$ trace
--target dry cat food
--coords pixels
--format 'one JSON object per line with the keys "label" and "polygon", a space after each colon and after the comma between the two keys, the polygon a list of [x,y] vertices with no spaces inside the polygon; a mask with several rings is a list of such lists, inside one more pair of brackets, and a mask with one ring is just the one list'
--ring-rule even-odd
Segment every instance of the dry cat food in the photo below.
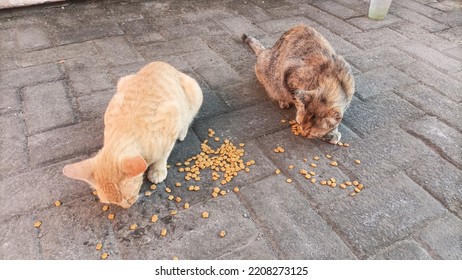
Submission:
{"label": "dry cat food", "polygon": [[286,181],[287,183],[291,183],[292,181],[292,179],[288,178]]}
{"label": "dry cat food", "polygon": [[171,201],[174,199],[174,196],[172,195],[170,195],[166,198]]}
{"label": "dry cat food", "polygon": [[158,215],[152,215],[151,220],[151,222],[155,223],[158,219]]}
{"label": "dry cat food", "polygon": [[[186,173],[184,178],[188,181],[193,179],[200,182],[200,175],[202,170],[208,168],[212,169],[212,180],[217,180],[221,178],[220,183],[224,185],[230,182],[239,172],[244,170],[248,172],[251,170],[247,167],[255,164],[255,160],[251,160],[245,163],[242,158],[244,154],[243,143],[239,144],[240,148],[236,147],[233,143],[226,139],[225,138],[222,145],[216,149],[214,149],[208,145],[208,141],[206,139],[201,145],[201,152],[198,154],[186,160],[183,164],[189,167],[182,169],[178,169],[178,171]],[[209,136],[211,137],[216,133],[211,129],[209,129]],[[223,174],[219,174],[220,171]],[[217,136],[218,141],[220,140]]]}
{"label": "dry cat food", "polygon": [[106,259],[108,258],[109,254],[105,252],[101,255],[101,259],[105,260]]}
{"label": "dry cat food", "polygon": [[158,187],[154,184],[152,184],[150,187],[151,190],[154,190]]}
{"label": "dry cat food", "polygon": [[108,218],[109,220],[113,220],[115,218],[115,214],[114,213],[110,213],[109,215],[108,213]]}
{"label": "dry cat food", "polygon": [[62,203],[58,200],[57,199],[54,203],[55,206],[58,207],[62,205]]}
{"label": "dry cat food", "polygon": [[171,215],[175,215],[179,212],[176,210],[171,210],[170,213]]}
{"label": "dry cat food", "polygon": [[34,222],[33,226],[36,228],[39,228],[42,224],[42,222],[41,221],[38,221]]}
{"label": "dry cat food", "polygon": [[104,205],[102,208],[102,211],[106,211],[109,210],[109,206],[108,205]]}
{"label": "dry cat food", "polygon": [[98,250],[98,251],[102,249],[103,246],[102,243],[97,243],[96,246],[96,250]]}
{"label": "dry cat food", "polygon": [[149,191],[147,191],[144,193],[146,197],[150,197],[152,193]]}
{"label": "dry cat food", "polygon": [[201,213],[202,218],[208,218],[209,217],[209,213],[206,211],[205,211]]}
{"label": "dry cat food", "polygon": [[167,231],[164,227],[163,229],[161,229],[160,235],[164,237],[167,235]]}
{"label": "dry cat food", "polygon": [[278,146],[274,149],[272,150],[276,153],[284,153],[285,151],[285,149],[280,146]]}
{"label": "dry cat food", "polygon": [[189,209],[190,206],[189,203],[185,203],[184,205],[184,209]]}
{"label": "dry cat food", "polygon": [[134,230],[137,229],[138,225],[136,223],[131,225],[130,226],[130,230]]}
{"label": "dry cat food", "polygon": [[362,162],[358,159],[357,159],[353,161],[357,164],[360,164]]}
{"label": "dry cat food", "polygon": [[281,172],[281,170],[277,169],[275,170],[275,174],[280,174]]}
{"label": "dry cat food", "polygon": [[234,187],[233,190],[236,194],[237,193],[239,192],[239,188],[238,187]]}
{"label": "dry cat food", "polygon": [[220,237],[223,238],[225,237],[227,233],[225,232],[227,231],[221,230],[219,234]]}

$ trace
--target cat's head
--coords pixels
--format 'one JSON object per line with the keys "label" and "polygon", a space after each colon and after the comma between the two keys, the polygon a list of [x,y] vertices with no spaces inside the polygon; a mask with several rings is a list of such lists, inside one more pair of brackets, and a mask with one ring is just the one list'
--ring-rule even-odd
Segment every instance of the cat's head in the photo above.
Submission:
{"label": "cat's head", "polygon": [[333,102],[329,96],[324,95],[317,90],[311,91],[305,91],[301,90],[294,93],[294,101],[297,112],[296,113],[296,121],[299,125],[301,135],[308,138],[321,138],[337,127],[343,118],[343,110],[341,106],[339,106],[337,102]]}
{"label": "cat's head", "polygon": [[90,184],[92,188],[96,190],[99,198],[102,203],[107,203],[116,204],[124,208],[128,208],[136,202],[143,179],[143,174],[147,167],[146,161],[140,156],[130,157],[126,157],[119,161],[107,159],[99,154],[94,157],[83,161],[67,165],[63,169],[63,174],[68,177],[75,179],[84,181]]}

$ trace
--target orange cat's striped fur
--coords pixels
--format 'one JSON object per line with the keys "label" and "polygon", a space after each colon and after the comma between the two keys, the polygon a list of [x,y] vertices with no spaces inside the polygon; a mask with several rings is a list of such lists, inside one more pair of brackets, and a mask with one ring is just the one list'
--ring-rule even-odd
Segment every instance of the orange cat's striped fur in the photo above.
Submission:
{"label": "orange cat's striped fur", "polygon": [[296,120],[302,129],[301,134],[309,138],[319,138],[332,143],[337,143],[341,136],[337,129],[343,117],[343,113],[350,103],[355,90],[354,80],[348,63],[338,54],[334,50],[324,37],[311,27],[299,25],[287,31],[283,35],[271,49],[265,49],[259,41],[244,34],[244,39],[258,56],[255,68],[256,76],[266,90],[270,97],[278,101],[281,108],[288,108],[292,103],[297,109]]}
{"label": "orange cat's striped fur", "polygon": [[153,62],[144,67],[136,74],[127,76],[120,79],[117,86],[117,92],[113,97],[109,104],[104,117],[105,126],[103,147],[95,157],[76,163],[65,166],[63,172],[66,176],[88,182],[96,190],[101,202],[106,203],[112,203],[127,208],[136,202],[143,179],[143,174],[149,165],[151,165],[147,175],[148,179],[154,183],[159,183],[167,177],[167,159],[177,139],[181,141],[185,138],[190,124],[201,106],[203,98],[201,89],[195,80],[166,63],[160,62]]}

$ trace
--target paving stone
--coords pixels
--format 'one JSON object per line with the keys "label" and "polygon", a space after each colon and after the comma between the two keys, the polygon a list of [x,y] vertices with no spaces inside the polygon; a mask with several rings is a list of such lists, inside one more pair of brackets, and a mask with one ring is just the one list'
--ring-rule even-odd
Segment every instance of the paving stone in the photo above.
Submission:
{"label": "paving stone", "polygon": [[420,26],[426,30],[430,31],[431,32],[435,32],[447,29],[449,27],[448,26],[440,23],[427,17],[420,14],[414,11],[403,7],[399,7],[392,5],[391,4],[389,11],[389,13],[393,14],[409,21]]}
{"label": "paving stone", "polygon": [[411,240],[404,240],[396,243],[385,249],[372,257],[372,259],[379,260],[432,260],[431,256],[417,243]]}
{"label": "paving stone", "polygon": [[22,54],[19,58],[19,62],[22,67],[24,67],[52,62],[56,63],[62,60],[73,58],[91,57],[95,57],[97,54],[96,48],[92,42],[85,42],[81,43],[73,44],[51,48],[40,50],[30,52]]}
{"label": "paving stone", "polygon": [[241,38],[243,34],[248,34],[256,37],[257,36],[265,35],[265,32],[253,24],[245,18],[240,16],[239,17],[235,17],[229,18],[221,20],[220,19],[220,23],[224,25],[227,29],[231,31],[232,36],[236,38]]}
{"label": "paving stone", "polygon": [[355,82],[356,94],[362,99],[367,99],[377,95],[383,94],[388,91],[407,85],[416,83],[418,82],[404,73],[398,70],[392,66],[387,67],[379,68],[366,72],[355,77]]}
{"label": "paving stone", "polygon": [[[244,217],[244,213],[248,217],[247,212],[233,193],[226,196],[210,200],[205,203],[194,206],[187,210],[180,210],[173,218],[169,215],[164,217],[159,215],[159,221],[155,223],[149,223],[151,213],[144,217],[134,212],[130,217],[126,211],[117,219],[127,221],[123,224],[117,221],[114,227],[118,241],[118,247],[124,259],[172,259],[175,255],[180,259],[213,259],[253,243],[259,237],[260,232],[252,220]],[[128,229],[129,223],[139,222],[139,228],[131,233]],[[159,234],[162,227],[167,229],[167,236],[162,238]],[[217,236],[222,229],[228,233],[223,239]],[[200,216],[203,211],[209,211],[209,218],[205,219]]]}
{"label": "paving stone", "polygon": [[228,3],[227,6],[232,10],[249,19],[250,21],[255,22],[267,21],[271,19],[271,18],[266,12],[266,11],[259,7],[247,2],[243,2],[239,0],[235,0]]}
{"label": "paving stone", "polygon": [[277,256],[272,250],[263,237],[259,238],[258,238],[253,242],[247,244],[240,248],[238,248],[231,252],[226,253],[216,259],[220,260],[273,260],[277,259]]}
{"label": "paving stone", "polygon": [[22,216],[20,217],[16,217],[9,220],[0,222],[0,229],[2,233],[0,237],[0,259],[5,260],[35,260],[42,259],[42,255],[40,253],[40,247],[37,240],[37,230],[33,226],[34,221],[32,216]]}
{"label": "paving stone", "polygon": [[143,45],[143,44],[159,42],[165,41],[165,39],[160,33],[155,31],[151,31],[151,32],[139,34],[137,35],[126,35],[125,37],[131,44],[136,45]]}
{"label": "paving stone", "polygon": [[19,65],[18,64],[16,55],[14,55],[14,54],[3,58],[0,52],[0,59],[2,60],[2,64],[0,66],[0,71],[11,70],[18,68]]}
{"label": "paving stone", "polygon": [[459,122],[462,117],[462,109],[460,105],[427,86],[419,84],[397,89],[396,93],[415,106],[421,109],[431,115],[435,115],[455,128],[462,131],[462,124]]}
{"label": "paving stone", "polygon": [[369,5],[365,1],[351,0],[333,0],[343,5],[344,6],[359,12],[363,14],[367,14],[369,9]]}
{"label": "paving stone", "polygon": [[416,57],[425,62],[446,73],[452,73],[458,71],[462,69],[462,63],[443,54],[442,53],[424,45],[415,42],[411,42],[413,43],[401,44],[400,43],[399,47],[408,53]]}
{"label": "paving stone", "polygon": [[405,126],[410,132],[428,143],[435,149],[441,153],[443,157],[447,159],[460,168],[462,168],[462,155],[460,151],[462,147],[462,134],[453,128],[446,125],[440,121],[435,117],[428,116],[420,119],[414,122],[410,122]]}
{"label": "paving stone", "polygon": [[[280,36],[286,31],[297,25],[302,24],[316,28],[318,24],[304,16],[296,16],[292,17],[273,20],[259,23],[258,26],[262,29],[269,33],[276,34]],[[258,36],[253,34],[249,32],[246,34],[256,37]]]}
{"label": "paving stone", "polygon": [[403,23],[403,19],[392,15],[393,14],[388,14],[383,20],[377,21],[369,19],[367,16],[359,17],[352,18],[347,20],[346,21],[354,26],[366,31],[379,29],[385,27],[395,26],[399,26]]}
{"label": "paving stone", "polygon": [[1,89],[0,100],[0,114],[4,114],[16,111],[19,111],[21,108],[21,103],[19,94],[17,89],[13,88],[3,88],[5,89]]}
{"label": "paving stone", "polygon": [[366,136],[372,133],[377,129],[393,123],[406,123],[415,118],[424,115],[424,112],[392,93],[389,92],[384,94],[376,96],[363,102],[355,98],[348,109],[345,113],[343,120],[346,125],[361,136]]}
{"label": "paving stone", "polygon": [[271,9],[279,7],[288,5],[289,3],[290,2],[285,0],[277,1],[266,1],[254,0],[250,0],[248,1],[259,7],[266,10],[267,9]]}
{"label": "paving stone", "polygon": [[445,53],[445,54],[460,60],[462,60],[462,47],[458,46],[460,47],[456,47],[444,50],[443,53]]}
{"label": "paving stone", "polygon": [[206,22],[192,23],[180,25],[171,26],[160,30],[160,32],[164,38],[169,39],[176,39],[183,38],[187,36],[195,36],[203,34],[224,34],[225,30],[221,26],[211,20],[210,22]]}
{"label": "paving stone", "polygon": [[324,11],[341,19],[346,19],[363,15],[363,13],[358,12],[354,10],[348,8],[335,1],[329,0],[325,1],[321,0],[315,0],[310,3],[310,4]]}
{"label": "paving stone", "polygon": [[447,29],[441,32],[438,32],[437,34],[445,39],[460,45],[461,43],[462,45],[462,39],[460,35],[462,34],[462,26],[458,26]]}
{"label": "paving stone", "polygon": [[151,60],[155,58],[161,58],[165,56],[168,56],[193,52],[197,52],[207,50],[208,46],[197,36],[188,37],[175,40],[171,40],[163,43],[156,43],[143,46],[137,48],[146,60]]}
{"label": "paving stone", "polygon": [[6,115],[0,116],[0,125],[2,132],[0,136],[0,149],[1,153],[0,162],[0,178],[4,178],[7,174],[17,173],[27,168],[27,156],[25,130],[23,121],[20,115],[14,114],[10,114]]}
{"label": "paving stone", "polygon": [[316,30],[324,36],[332,46],[338,54],[342,55],[346,55],[350,53],[354,53],[359,52],[359,48],[354,45],[349,43],[339,36],[334,34],[327,29],[322,26],[318,26],[317,25]]}
{"label": "paving stone", "polygon": [[395,2],[397,3],[396,4],[400,6],[405,7],[427,17],[432,18],[433,18],[439,14],[443,14],[440,11],[422,3],[418,3],[413,1],[409,1],[399,0]]}
{"label": "paving stone", "polygon": [[255,105],[268,101],[269,99],[265,91],[258,81],[255,79],[237,84],[225,87],[217,91],[227,105],[233,110]]}
{"label": "paving stone", "polygon": [[355,45],[363,49],[369,49],[377,47],[381,47],[389,45],[394,45],[398,43],[401,43],[407,40],[407,38],[392,30],[387,28],[384,28],[376,30],[372,30],[347,36],[343,36],[346,40]]}
{"label": "paving stone", "polygon": [[345,55],[345,59],[356,67],[361,71],[366,72],[372,69],[400,64],[405,63],[409,63],[414,61],[414,59],[408,55],[392,47],[386,46],[370,49],[371,50],[360,51],[353,54]]}
{"label": "paving stone", "polygon": [[274,175],[246,187],[241,188],[240,195],[241,195],[245,205],[249,208],[257,223],[262,224],[278,254],[278,259],[353,259],[356,257],[352,253],[332,229],[315,211],[310,208],[308,203],[296,189],[287,184],[283,178]]}
{"label": "paving stone", "polygon": [[30,26],[26,27],[21,27],[15,30],[16,40],[17,40],[19,49],[24,50],[28,50],[45,48],[51,46],[51,42],[47,33],[44,29],[37,26]]}
{"label": "paving stone", "polygon": [[400,70],[417,80],[418,80],[425,84],[434,88],[448,97],[457,102],[462,102],[462,97],[459,93],[460,88],[462,88],[462,83],[454,79],[447,75],[445,75],[431,67],[421,62],[415,62],[397,66]]}
{"label": "paving stone", "polygon": [[58,80],[63,78],[63,74],[58,65],[54,64],[45,64],[36,66],[11,70],[6,72],[0,72],[0,88],[3,89],[13,88],[17,88],[29,85],[33,85],[38,83],[54,81]]}
{"label": "paving stone", "polygon": [[122,35],[123,32],[118,26],[115,22],[109,22],[88,23],[86,25],[80,26],[77,28],[72,28],[62,29],[58,31],[54,34],[59,45],[69,44],[83,42],[95,39],[97,39],[109,36]]}
{"label": "paving stone", "polygon": [[452,0],[445,1],[447,0],[443,0],[443,1],[426,4],[429,6],[438,9],[438,10],[447,12],[459,9],[460,8],[460,4],[456,1]]}
{"label": "paving stone", "polygon": [[[36,213],[37,219],[42,220],[42,226],[40,227],[41,237],[39,238],[43,257],[43,259],[58,259],[62,260],[75,259],[100,259],[103,252],[107,252],[109,255],[108,259],[120,259],[121,257],[118,252],[116,241],[111,235],[113,235],[110,222],[107,218],[107,213],[101,210],[102,204],[97,201],[96,197],[91,197],[91,195],[87,195],[83,197],[73,200],[68,203],[64,202],[61,207],[52,207],[40,212]],[[96,250],[96,243],[102,243],[103,247],[100,251]],[[50,198],[50,205],[52,203]]]}
{"label": "paving stone", "polygon": [[445,13],[440,13],[436,15],[433,16],[434,19],[447,25],[453,27],[460,27],[462,24],[462,20],[460,14],[460,10],[457,10],[453,11]]}
{"label": "paving stone", "polygon": [[29,137],[28,142],[30,157],[30,162],[31,166],[36,167],[41,165],[55,162],[62,159],[77,155],[90,153],[95,151],[102,146],[103,140],[103,122],[100,118],[93,121],[84,122],[69,126],[60,128],[34,135]]}
{"label": "paving stone", "polygon": [[443,38],[442,37],[427,31],[415,24],[409,23],[401,23],[390,28],[408,38],[419,42],[439,51],[449,48],[455,47],[458,45],[454,42]]}
{"label": "paving stone", "polygon": [[[69,98],[66,93],[66,89],[62,81],[58,81],[24,88],[22,93],[23,101],[23,109],[29,135],[42,131],[47,130],[52,128],[69,124],[74,123],[74,116],[71,104]],[[53,107],[49,105],[53,103]]]}
{"label": "paving stone", "polygon": [[208,118],[228,112],[230,111],[227,105],[215,91],[207,89],[206,87],[202,86],[203,98],[203,102],[199,111],[196,117],[198,119],[203,119]]}
{"label": "paving stone", "polygon": [[[334,153],[340,169],[346,174],[357,179],[362,182],[366,188],[371,187],[375,188],[378,185],[374,183],[390,176],[400,171],[413,166],[423,160],[437,157],[437,154],[418,139],[401,130],[398,126],[392,124],[376,131],[365,139],[353,141],[348,149],[340,149]],[[361,165],[353,162],[357,159],[361,160]]]}
{"label": "paving stone", "polygon": [[303,9],[307,8],[304,14],[305,16],[330,30],[334,33],[338,35],[343,36],[356,33],[361,32],[361,30],[350,24],[334,16],[323,11],[308,5],[307,5],[302,8]]}
{"label": "paving stone", "polygon": [[16,47],[16,43],[15,43],[13,30],[0,30],[0,37],[2,37],[2,39],[0,42],[0,54],[7,56],[10,52],[14,51]]}
{"label": "paving stone", "polygon": [[115,91],[115,87],[109,76],[102,60],[97,57],[95,58],[79,58],[66,60],[64,63],[67,67],[69,80],[69,84],[75,95],[80,96],[91,94],[93,92],[111,89]]}
{"label": "paving stone", "polygon": [[[215,21],[218,19],[223,19],[233,17],[237,15],[222,6],[220,2],[218,7],[210,6],[205,9],[202,9],[198,6],[194,4],[193,11],[185,13],[180,15],[181,19],[183,19],[190,23],[197,23],[211,21]],[[197,3],[192,3],[195,4]]]}
{"label": "paving stone", "polygon": [[160,28],[157,24],[157,19],[155,18],[143,18],[145,19],[127,21],[121,22],[119,25],[120,29],[122,29],[123,33],[129,35],[135,36],[144,34],[150,32],[158,32]]}
{"label": "paving stone", "polygon": [[103,118],[108,105],[110,100],[114,96],[115,92],[114,90],[104,90],[106,91],[97,92],[90,95],[81,96],[77,100],[78,104],[78,108],[80,115],[80,119],[85,121],[87,120],[91,120],[99,118]]}
{"label": "paving stone", "polygon": [[436,158],[429,158],[422,161],[406,170],[406,174],[421,186],[450,210],[457,214],[460,217],[462,217],[462,190],[459,183],[462,178],[462,171],[458,169],[453,165],[442,159]]}
{"label": "paving stone", "polygon": [[95,41],[95,44],[110,65],[121,65],[139,62],[145,61],[130,44],[122,37],[112,37],[110,38],[101,39]]}
{"label": "paving stone", "polygon": [[[288,128],[275,133],[266,135],[258,139],[258,141],[267,155],[277,166],[270,172],[274,174],[277,167],[281,172],[278,176],[279,180],[283,180],[285,185],[289,187],[297,185],[299,190],[308,197],[315,206],[334,203],[338,200],[343,199],[349,195],[349,192],[338,187],[334,188],[319,183],[323,180],[328,180],[334,177],[338,182],[351,181],[357,178],[351,178],[342,172],[339,168],[330,166],[330,160],[324,157],[325,154],[319,148],[319,140],[313,140],[300,137],[294,136]],[[303,175],[299,174],[301,169],[316,172],[314,177],[317,182],[313,183]],[[281,145],[286,151],[283,153],[276,153],[272,150]],[[312,158],[318,155],[321,159],[317,161]],[[289,178],[294,182],[290,184],[285,181]],[[317,166],[314,169],[310,164],[314,162]],[[288,168],[289,165],[294,165],[293,169]],[[306,163],[303,158],[307,159]]]}
{"label": "paving stone", "polygon": [[[196,73],[203,77],[206,83],[213,89],[219,88],[227,85],[234,84],[240,81],[240,78],[236,72],[217,54],[209,50],[210,51],[206,51],[191,53],[183,56],[183,57]],[[204,59],[205,56],[208,59]]]}
{"label": "paving stone", "polygon": [[462,221],[453,215],[449,214],[443,218],[432,223],[419,234],[419,239],[429,246],[431,249],[444,259],[461,260],[462,258]]}
{"label": "paving stone", "polygon": [[[16,215],[27,214],[37,209],[41,209],[53,206],[53,201],[60,200],[64,204],[71,200],[86,194],[91,197],[91,189],[87,183],[76,180],[69,179],[62,174],[62,169],[64,165],[72,162],[76,162],[84,158],[75,158],[71,161],[53,165],[43,168],[35,169],[31,171],[3,179],[0,183],[0,219],[8,219]],[[22,201],[27,201],[27,203],[17,203]],[[32,227],[33,220],[29,225]]]}
{"label": "paving stone", "polygon": [[410,234],[427,221],[443,215],[445,211],[443,207],[427,193],[407,177],[400,173],[395,176],[376,183],[374,187],[364,189],[360,194],[338,202],[320,209],[321,214],[336,228],[347,242],[351,246],[361,255],[373,254],[382,248],[403,238]]}
{"label": "paving stone", "polygon": [[[226,136],[239,141],[250,139],[252,139],[270,132],[276,131],[284,127],[284,125],[280,123],[282,116],[276,104],[266,102],[254,106],[235,111],[202,121],[198,121],[194,126],[194,127],[201,139],[206,139],[208,133],[207,130],[212,127],[217,133],[218,137]],[[224,127],[223,123],[229,124]],[[264,118],[260,118],[260,116],[267,116]]]}
{"label": "paving stone", "polygon": [[226,37],[219,35],[212,35],[210,36],[202,36],[202,38],[212,50],[221,56],[225,61],[229,63],[232,67],[239,75],[245,79],[254,76],[254,66],[256,61],[256,57],[255,55],[248,46],[244,44],[240,38],[234,38]]}

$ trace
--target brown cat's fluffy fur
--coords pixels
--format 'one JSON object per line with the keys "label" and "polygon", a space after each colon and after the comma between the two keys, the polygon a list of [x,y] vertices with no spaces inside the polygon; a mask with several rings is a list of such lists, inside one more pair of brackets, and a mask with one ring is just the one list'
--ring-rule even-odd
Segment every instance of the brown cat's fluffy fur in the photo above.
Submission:
{"label": "brown cat's fluffy fur", "polygon": [[287,30],[271,49],[265,49],[259,41],[244,34],[243,40],[249,44],[258,57],[255,68],[256,76],[271,98],[277,100],[281,108],[288,108],[293,103],[296,108],[296,121],[300,125],[302,135],[309,138],[319,138],[332,143],[337,143],[341,136],[337,129],[343,117],[343,113],[350,103],[355,90],[354,81],[349,65],[341,56],[337,54],[324,37],[311,27],[299,25]]}
{"label": "brown cat's fluffy fur", "polygon": [[151,164],[147,177],[152,183],[159,183],[167,177],[167,159],[177,139],[181,141],[185,138],[190,124],[201,106],[203,98],[201,89],[195,80],[166,63],[160,62],[153,62],[141,69],[137,74],[126,76],[120,79],[117,86],[117,92],[113,97],[109,104],[104,117],[105,128],[104,133],[104,145],[95,157],[76,163],[64,166],[63,172],[66,176],[88,182],[96,190],[101,202],[106,203],[112,203],[127,208],[136,202],[143,179],[143,174],[147,168]]}

